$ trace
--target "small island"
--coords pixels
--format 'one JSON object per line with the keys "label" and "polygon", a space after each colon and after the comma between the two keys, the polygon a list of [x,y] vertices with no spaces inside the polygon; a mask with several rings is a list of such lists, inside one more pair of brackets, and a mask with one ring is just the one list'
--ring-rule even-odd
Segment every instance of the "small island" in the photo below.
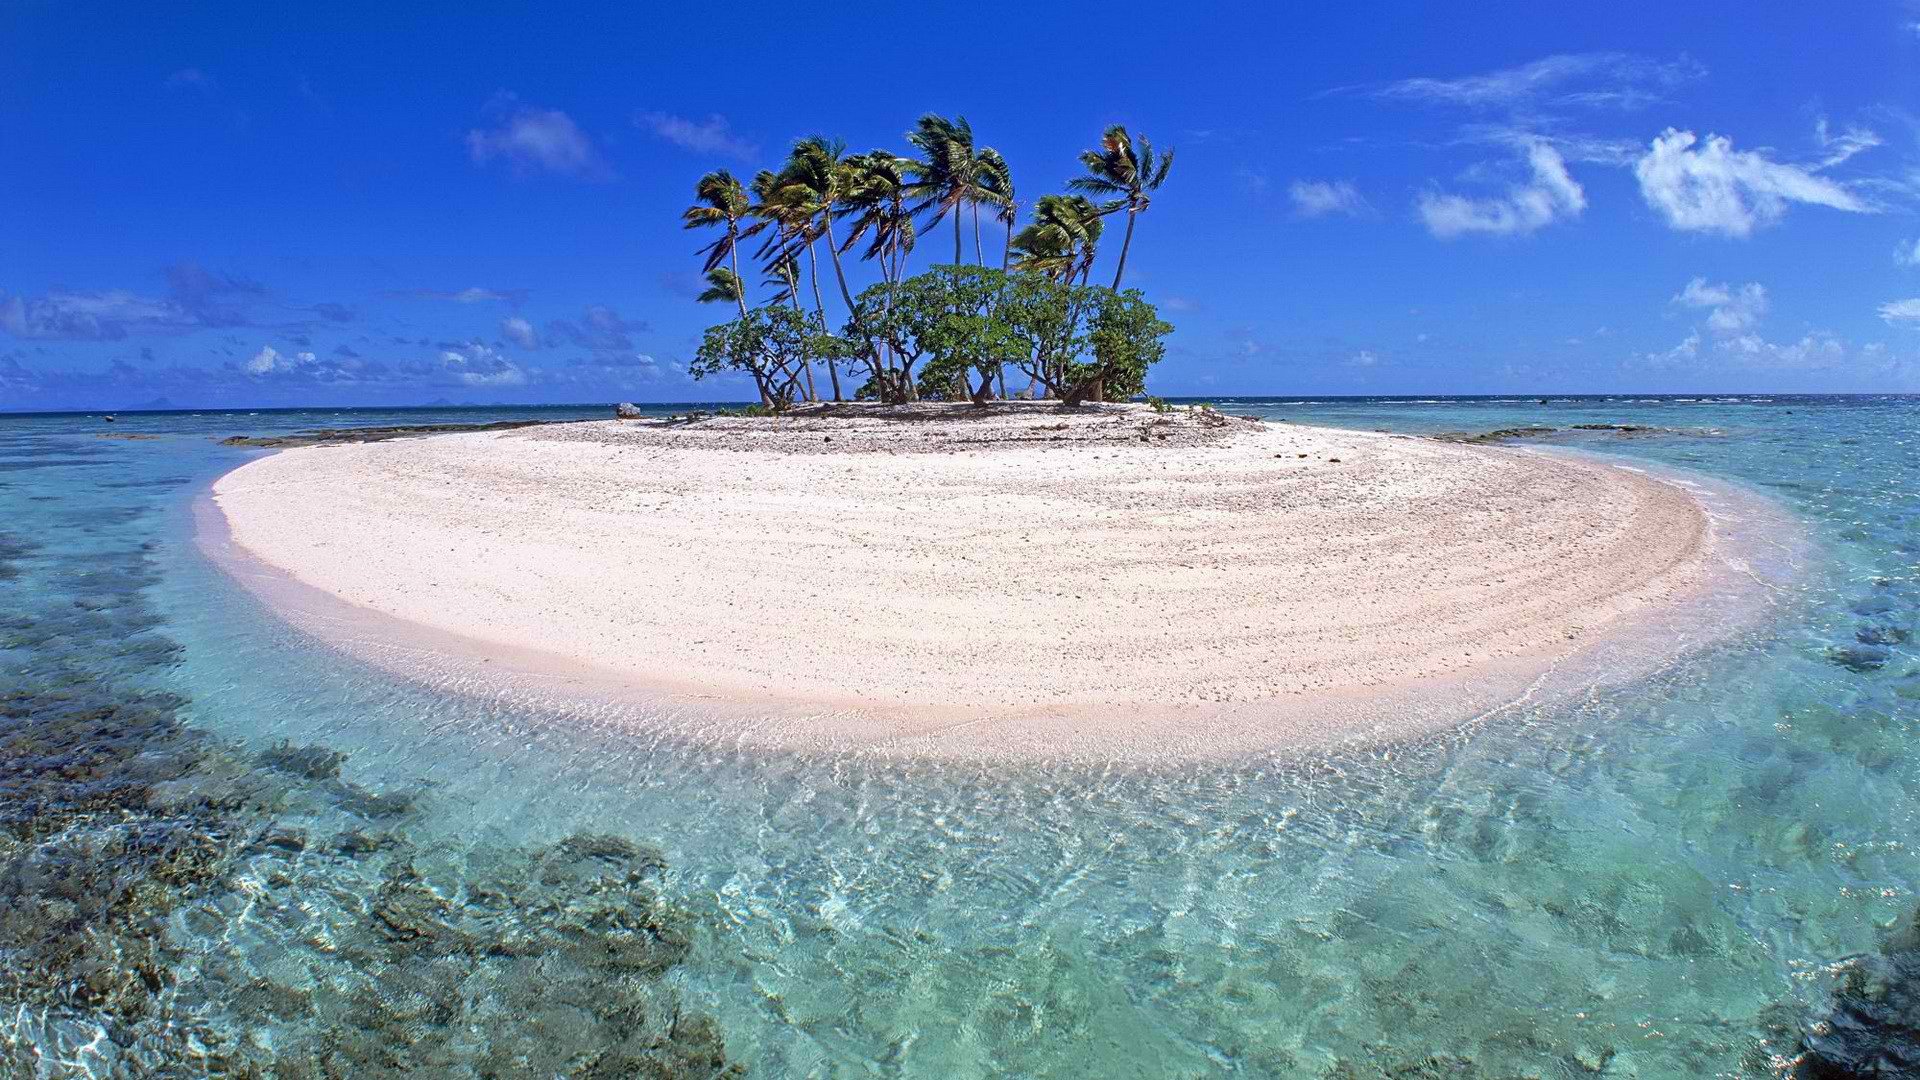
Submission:
{"label": "small island", "polygon": [[1701,589],[1711,567],[1711,528],[1692,494],[1644,473],[1556,454],[1243,419],[1198,406],[921,403],[804,405],[774,416],[711,415],[574,423],[284,450],[230,472],[213,489],[246,580],[316,633],[378,663],[430,677],[462,665],[489,687],[652,703],[659,715],[699,712],[704,736],[783,748],[866,746],[951,755],[1190,756],[1430,731],[1498,706],[1581,648]]}

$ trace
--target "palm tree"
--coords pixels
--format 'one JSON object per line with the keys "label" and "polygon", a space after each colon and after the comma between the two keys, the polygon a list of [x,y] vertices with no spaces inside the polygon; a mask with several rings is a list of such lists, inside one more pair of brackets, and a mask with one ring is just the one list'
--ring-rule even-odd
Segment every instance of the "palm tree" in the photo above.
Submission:
{"label": "palm tree", "polygon": [[1173,161],[1174,153],[1170,147],[1157,159],[1150,141],[1143,135],[1136,141],[1123,125],[1112,125],[1104,132],[1100,149],[1083,152],[1079,158],[1090,174],[1070,181],[1071,190],[1115,197],[1102,210],[1108,213],[1126,209],[1127,228],[1112,288],[1118,290],[1123,276],[1136,218],[1148,207],[1152,193],[1164,183]]}
{"label": "palm tree", "polygon": [[[843,197],[855,180],[855,171],[846,157],[844,143],[817,135],[797,140],[780,174],[800,224],[795,240],[805,244],[816,307],[823,327],[828,326],[820,286],[816,250],[817,241],[825,239],[843,301],[857,326],[858,316],[846,278],[832,227]],[[843,400],[836,362],[830,357],[827,362],[835,401]]]}
{"label": "palm tree", "polygon": [[743,292],[740,281],[733,271],[723,268],[716,268],[706,273],[705,278],[709,286],[696,297],[697,301],[702,303],[717,302],[737,302],[741,299]]}
{"label": "palm tree", "polygon": [[950,214],[953,218],[956,265],[963,261],[962,216],[964,206],[973,205],[976,260],[982,262],[978,222],[978,204],[997,202],[985,176],[988,167],[982,157],[987,154],[1000,158],[991,148],[976,149],[970,124],[962,117],[948,119],[932,113],[923,115],[906,138],[925,158],[913,163],[913,194],[920,200],[914,211],[934,210],[929,225],[936,225]]}
{"label": "palm tree", "polygon": [[[907,256],[915,244],[914,206],[909,205],[913,162],[884,150],[876,150],[846,159],[848,185],[840,201],[851,220],[849,234],[839,247],[843,253],[871,233],[871,239],[862,258],[879,260],[886,291],[886,312],[890,317],[896,288],[903,275]],[[889,379],[894,375],[893,342],[882,339],[882,368]],[[914,387],[906,384],[899,392],[911,397]]]}
{"label": "palm tree", "polygon": [[1104,230],[1103,210],[1082,195],[1045,195],[1035,201],[1033,222],[1021,230],[1010,242],[1010,249],[1018,256],[1013,262],[1014,267],[1045,273],[1067,283],[1078,275],[1084,284],[1093,264],[1098,243]]}
{"label": "palm tree", "polygon": [[722,169],[706,174],[696,184],[696,203],[683,212],[682,219],[687,229],[724,226],[724,235],[699,251],[706,256],[703,270],[711,272],[723,261],[731,259],[735,296],[742,318],[746,316],[745,294],[740,282],[737,248],[741,235],[740,221],[749,211],[747,194],[741,184],[729,171]]}

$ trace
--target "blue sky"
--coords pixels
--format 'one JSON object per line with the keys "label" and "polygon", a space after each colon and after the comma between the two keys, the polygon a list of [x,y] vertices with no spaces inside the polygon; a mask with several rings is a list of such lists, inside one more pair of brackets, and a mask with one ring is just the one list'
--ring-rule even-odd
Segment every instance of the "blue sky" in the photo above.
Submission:
{"label": "blue sky", "polygon": [[[818,132],[891,149],[921,111],[961,114],[1010,160],[1022,200],[1062,188],[1104,125],[1119,122],[1179,151],[1171,178],[1140,222],[1127,274],[1178,328],[1151,388],[1165,395],[1920,390],[1920,12],[1914,3],[1201,5],[779,5],[445,5],[445,13],[369,5],[88,5],[21,0],[0,11],[0,408],[684,400],[748,396],[742,383],[690,383],[683,371],[701,328],[722,313],[694,302],[699,237],[677,223],[701,172],[775,165],[792,137]],[[941,257],[929,238],[914,265]]]}

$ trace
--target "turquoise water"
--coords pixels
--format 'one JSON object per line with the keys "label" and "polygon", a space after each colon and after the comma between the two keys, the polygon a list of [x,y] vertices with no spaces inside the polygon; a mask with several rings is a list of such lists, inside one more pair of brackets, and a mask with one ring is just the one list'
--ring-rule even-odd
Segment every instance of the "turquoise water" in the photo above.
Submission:
{"label": "turquoise water", "polygon": [[[0,418],[0,817],[0,1063],[21,1075],[435,1075],[1076,1076],[1750,1076],[1775,1072],[1848,974],[1915,907],[1920,671],[1910,634],[1920,614],[1920,398],[1223,401],[1225,409],[1306,422],[1423,433],[1551,425],[1545,441],[1706,474],[1766,493],[1807,524],[1814,554],[1769,618],[1648,678],[1415,745],[1269,764],[1156,771],[757,758],[621,734],[582,719],[427,693],[319,649],[254,606],[192,544],[193,504],[214,477],[257,452],[217,446],[217,437],[327,426],[602,415],[604,410],[436,410]],[[1655,431],[1568,431],[1580,424],[1635,424]]]}

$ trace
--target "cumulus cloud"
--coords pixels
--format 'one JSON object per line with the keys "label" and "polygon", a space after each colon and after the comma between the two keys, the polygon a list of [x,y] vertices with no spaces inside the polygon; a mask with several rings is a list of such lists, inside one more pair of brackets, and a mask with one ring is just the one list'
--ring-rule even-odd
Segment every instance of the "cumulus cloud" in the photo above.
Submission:
{"label": "cumulus cloud", "polygon": [[1449,78],[1420,77],[1369,86],[1343,88],[1337,92],[1360,92],[1384,99],[1469,108],[1507,108],[1544,101],[1573,106],[1619,109],[1639,108],[1661,100],[1662,92],[1704,76],[1706,70],[1686,56],[1668,62],[1615,51],[1554,55],[1514,67],[1486,73]]}
{"label": "cumulus cloud", "polygon": [[541,170],[593,180],[611,179],[612,173],[591,141],[569,116],[558,109],[544,109],[518,103],[512,94],[502,94],[488,110],[499,118],[492,127],[471,129],[465,138],[471,159],[480,166],[496,160],[505,162],[515,173],[522,174]]}
{"label": "cumulus cloud", "polygon": [[1337,214],[1355,217],[1366,217],[1374,215],[1374,209],[1361,193],[1349,181],[1296,180],[1290,185],[1289,192],[1297,217],[1310,218]]}
{"label": "cumulus cloud", "polygon": [[1671,349],[1642,355],[1640,359],[1653,367],[1670,368],[1686,365],[1697,369],[1826,371],[1857,363],[1867,350],[1851,351],[1846,343],[1832,333],[1820,329],[1805,331],[1798,340],[1772,342],[1758,329],[1770,306],[1767,290],[1757,282],[1740,285],[1708,283],[1704,278],[1693,278],[1670,302],[1707,313],[1704,323]]}
{"label": "cumulus cloud", "polygon": [[758,157],[758,146],[734,133],[727,118],[719,114],[711,114],[703,120],[695,120],[662,112],[641,111],[634,114],[633,121],[635,125],[672,144],[697,153],[722,156],[750,162]]}
{"label": "cumulus cloud", "polygon": [[1783,218],[1790,203],[1817,205],[1850,212],[1870,212],[1872,208],[1843,186],[1802,167],[1773,161],[1759,151],[1735,151],[1729,138],[1710,134],[1703,144],[1693,132],[1667,128],[1633,166],[1644,199],[1675,229],[1744,237]]}
{"label": "cumulus cloud", "polygon": [[1417,207],[1430,232],[1438,238],[1452,238],[1473,232],[1497,235],[1521,235],[1531,233],[1555,221],[1579,216],[1587,206],[1583,188],[1569,175],[1561,153],[1545,142],[1535,142],[1526,149],[1531,181],[1513,186],[1504,197],[1474,199],[1452,194],[1430,192],[1420,195]]}
{"label": "cumulus cloud", "polygon": [[1901,300],[1891,301],[1881,305],[1878,310],[1880,317],[1890,324],[1907,323],[1920,323],[1920,297]]}
{"label": "cumulus cloud", "polygon": [[1766,313],[1769,303],[1766,288],[1757,282],[1750,282],[1737,287],[1727,284],[1709,284],[1703,277],[1695,277],[1671,302],[1708,311],[1707,327],[1718,335],[1740,334],[1751,330]]}
{"label": "cumulus cloud", "polygon": [[507,341],[527,349],[537,349],[540,344],[539,337],[532,323],[524,318],[516,316],[501,320],[500,332]]}
{"label": "cumulus cloud", "polygon": [[282,354],[270,346],[264,346],[242,366],[249,375],[259,377],[287,374],[315,364],[317,359],[313,352],[303,351],[290,356]]}
{"label": "cumulus cloud", "polygon": [[476,341],[456,349],[442,349],[439,358],[441,369],[461,385],[472,387],[524,386],[528,380],[527,372],[491,347]]}

